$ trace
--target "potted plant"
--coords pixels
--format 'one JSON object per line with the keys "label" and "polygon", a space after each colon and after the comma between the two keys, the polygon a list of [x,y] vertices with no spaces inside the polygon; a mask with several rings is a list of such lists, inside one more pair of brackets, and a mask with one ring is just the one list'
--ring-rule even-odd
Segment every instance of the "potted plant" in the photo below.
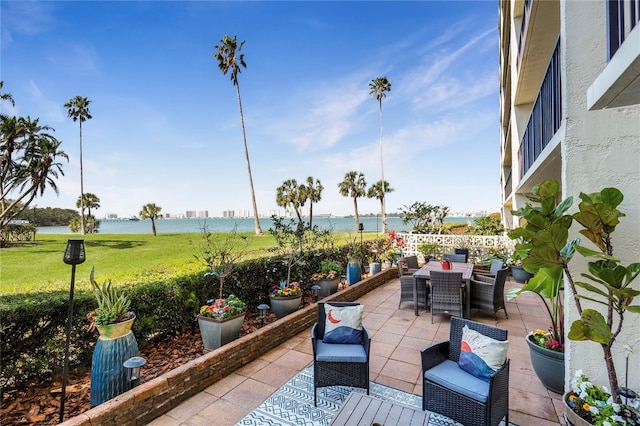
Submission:
{"label": "potted plant", "polygon": [[126,368],[122,364],[128,359],[138,355],[138,344],[131,330],[136,315],[129,310],[131,302],[130,298],[120,289],[112,286],[111,280],[98,284],[94,278],[94,267],[90,274],[90,280],[98,305],[96,309],[86,315],[92,329],[97,329],[100,335],[92,356],[90,391],[90,401],[92,405],[96,406],[130,389],[132,383],[128,380]]}
{"label": "potted plant", "polygon": [[274,285],[272,293],[270,295],[271,308],[278,319],[282,318],[299,309],[302,302],[302,290],[298,282],[287,283],[286,281],[281,281],[279,285]]}
{"label": "potted plant", "polygon": [[442,254],[442,249],[440,245],[436,243],[422,243],[417,246],[418,251],[423,254],[426,264],[431,260],[437,260],[441,258]]}
{"label": "potted plant", "polygon": [[[612,350],[622,330],[626,312],[640,314],[640,304],[632,305],[634,298],[640,295],[640,291],[632,288],[632,283],[640,273],[640,263],[633,263],[625,266],[614,256],[612,235],[619,223],[619,218],[625,215],[616,208],[623,202],[623,195],[617,188],[605,188],[599,192],[588,194],[580,193],[579,211],[573,214],[573,218],[584,228],[579,231],[596,247],[596,251],[576,243],[575,250],[585,257],[596,260],[588,262],[587,273],[580,274],[588,281],[574,281],[569,269],[565,269],[567,280],[571,288],[575,304],[580,318],[572,323],[567,338],[576,341],[591,341],[597,343],[602,350],[604,364],[606,368],[609,386],[606,391],[611,394],[602,410],[607,409],[609,405],[618,406],[623,402],[620,394],[627,389],[620,387]],[[604,307],[604,314],[595,309],[582,307],[581,300],[591,301]],[[573,388],[564,398],[565,404],[572,396],[582,398]],[[581,295],[577,290],[578,287],[586,293]],[[568,404],[566,410],[574,411]],[[594,416],[586,420],[593,421]]]}
{"label": "potted plant", "polygon": [[337,261],[325,260],[321,262],[321,269],[319,273],[314,273],[311,278],[311,282],[315,282],[320,286],[319,297],[326,297],[333,293],[337,292],[341,274],[342,274],[343,268]]}
{"label": "potted plant", "polygon": [[115,338],[125,336],[131,329],[136,315],[129,309],[131,302],[130,298],[118,288],[113,287],[111,281],[109,280],[99,284],[95,281],[94,272],[95,268],[92,267],[90,274],[90,280],[98,306],[97,308],[87,314],[86,318],[90,323],[90,330],[98,329],[100,336],[107,338]]}
{"label": "potted plant", "polygon": [[517,251],[513,251],[515,252],[508,258],[506,263],[510,268],[511,274],[516,282],[522,284],[526,282],[533,277],[533,274],[528,271],[523,267],[522,260],[519,255]]}
{"label": "potted plant", "polygon": [[[569,215],[564,214],[572,204],[571,196],[556,205],[559,185],[555,180],[547,180],[536,186],[531,200],[541,204],[535,208],[529,205],[516,212],[526,220],[526,225],[510,232],[509,237],[523,238],[515,249],[520,251],[524,267],[535,275],[518,293],[532,291],[550,302],[545,304],[551,320],[551,335],[561,348],[564,343],[563,309],[562,298],[559,293],[565,280],[569,284],[575,305],[580,318],[572,323],[567,338],[577,341],[592,341],[599,344],[603,352],[603,359],[609,381],[609,390],[612,404],[620,404],[618,378],[613,358],[612,348],[621,332],[626,312],[640,313],[640,306],[631,304],[634,298],[640,295],[640,291],[631,288],[632,283],[640,273],[640,262],[624,266],[613,255],[612,234],[624,214],[617,209],[623,199],[623,194],[615,188],[606,188],[599,192],[590,194],[580,193],[580,202],[576,213]],[[588,263],[588,273],[580,274],[590,282],[574,281],[568,263],[576,251],[588,258],[597,259]],[[568,242],[568,231],[574,219],[581,225],[580,233],[595,245],[597,251],[583,246],[578,238]],[[606,317],[596,309],[583,309],[581,303],[583,299],[604,306]],[[571,391],[565,394],[565,403],[571,395]],[[587,294],[579,294],[577,288],[584,290]],[[530,334],[528,341],[534,343]]]}
{"label": "potted plant", "polygon": [[245,313],[245,304],[233,294],[224,297],[224,281],[234,274],[236,263],[246,254],[250,241],[246,238],[237,234],[237,228],[221,237],[212,234],[205,225],[202,229],[202,238],[195,257],[208,266],[209,271],[204,274],[206,280],[210,279],[218,281],[217,298],[208,300],[206,305],[201,306],[197,319],[200,330],[205,352],[211,351],[238,338],[244,321]]}
{"label": "potted plant", "polygon": [[537,205],[527,204],[513,214],[521,217],[521,227],[511,230],[508,234],[510,238],[518,241],[510,259],[522,264],[512,266],[512,275],[521,267],[529,274],[529,279],[521,278],[526,283],[521,289],[512,289],[507,292],[507,298],[513,298],[524,292],[532,292],[538,295],[543,302],[548,315],[549,327],[547,331],[538,330],[527,335],[526,339],[529,349],[533,368],[543,385],[551,391],[562,394],[564,390],[564,331],[563,296],[560,292],[563,281],[563,272],[574,253],[573,247],[576,241],[568,242],[568,232],[572,222],[572,216],[565,214],[572,204],[572,198],[556,203],[559,187],[557,181],[547,180],[533,188],[533,195],[528,198]]}

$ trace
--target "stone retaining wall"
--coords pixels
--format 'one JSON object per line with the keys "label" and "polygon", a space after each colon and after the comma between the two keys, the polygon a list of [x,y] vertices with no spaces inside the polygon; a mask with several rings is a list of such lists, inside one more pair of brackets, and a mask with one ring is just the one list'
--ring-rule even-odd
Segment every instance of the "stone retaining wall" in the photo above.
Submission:
{"label": "stone retaining wall", "polygon": [[[110,425],[143,425],[176,407],[186,399],[204,390],[216,382],[312,326],[317,318],[317,304],[313,303],[248,335],[242,337],[145,383],[106,402],[62,423],[64,425],[81,425],[85,426]],[[323,301],[353,301],[386,282],[397,277],[397,268],[390,268],[323,299]]]}

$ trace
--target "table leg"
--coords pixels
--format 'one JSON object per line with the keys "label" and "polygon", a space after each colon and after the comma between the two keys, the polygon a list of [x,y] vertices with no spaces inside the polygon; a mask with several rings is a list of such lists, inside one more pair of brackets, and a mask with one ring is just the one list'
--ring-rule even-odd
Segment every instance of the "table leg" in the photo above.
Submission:
{"label": "table leg", "polygon": [[413,296],[414,310],[415,316],[419,316],[418,306],[417,287],[417,283],[418,279],[415,277],[413,277]]}

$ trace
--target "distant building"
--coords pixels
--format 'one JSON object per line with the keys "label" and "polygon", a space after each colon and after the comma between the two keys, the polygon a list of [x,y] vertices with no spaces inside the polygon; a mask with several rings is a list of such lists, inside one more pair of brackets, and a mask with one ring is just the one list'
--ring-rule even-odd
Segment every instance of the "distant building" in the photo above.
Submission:
{"label": "distant building", "polygon": [[235,211],[233,210],[224,210],[223,213],[223,218],[234,218],[235,216]]}
{"label": "distant building", "polygon": [[196,211],[187,210],[185,213],[185,217],[190,219],[191,218],[196,218],[197,214],[196,215]]}
{"label": "distant building", "polygon": [[118,217],[119,216],[115,213],[108,213],[105,215],[105,219],[117,219]]}
{"label": "distant building", "polygon": [[208,210],[200,210],[202,211],[198,211],[197,217],[200,218],[207,218],[209,217],[208,212]]}

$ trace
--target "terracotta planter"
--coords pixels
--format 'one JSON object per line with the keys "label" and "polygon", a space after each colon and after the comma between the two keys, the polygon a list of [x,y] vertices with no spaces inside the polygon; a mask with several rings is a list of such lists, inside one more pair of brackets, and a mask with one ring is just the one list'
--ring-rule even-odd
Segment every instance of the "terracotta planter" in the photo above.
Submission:
{"label": "terracotta planter", "polygon": [[278,319],[285,317],[285,316],[298,310],[301,305],[302,301],[302,295],[294,297],[277,297],[270,295],[271,308],[274,313]]}
{"label": "terracotta planter", "polygon": [[212,351],[238,338],[244,321],[245,313],[244,313],[222,320],[215,319],[198,315],[197,317],[205,352]]}
{"label": "terracotta planter", "polygon": [[130,332],[132,326],[136,316],[128,320],[123,322],[105,325],[96,325],[96,329],[97,329],[101,338],[106,339],[111,339],[118,338],[124,336]]}
{"label": "terracotta planter", "polygon": [[531,334],[525,337],[530,350],[530,355],[533,368],[541,382],[546,388],[556,393],[560,394],[564,394],[564,380],[565,374],[564,353],[540,347],[530,339]]}

